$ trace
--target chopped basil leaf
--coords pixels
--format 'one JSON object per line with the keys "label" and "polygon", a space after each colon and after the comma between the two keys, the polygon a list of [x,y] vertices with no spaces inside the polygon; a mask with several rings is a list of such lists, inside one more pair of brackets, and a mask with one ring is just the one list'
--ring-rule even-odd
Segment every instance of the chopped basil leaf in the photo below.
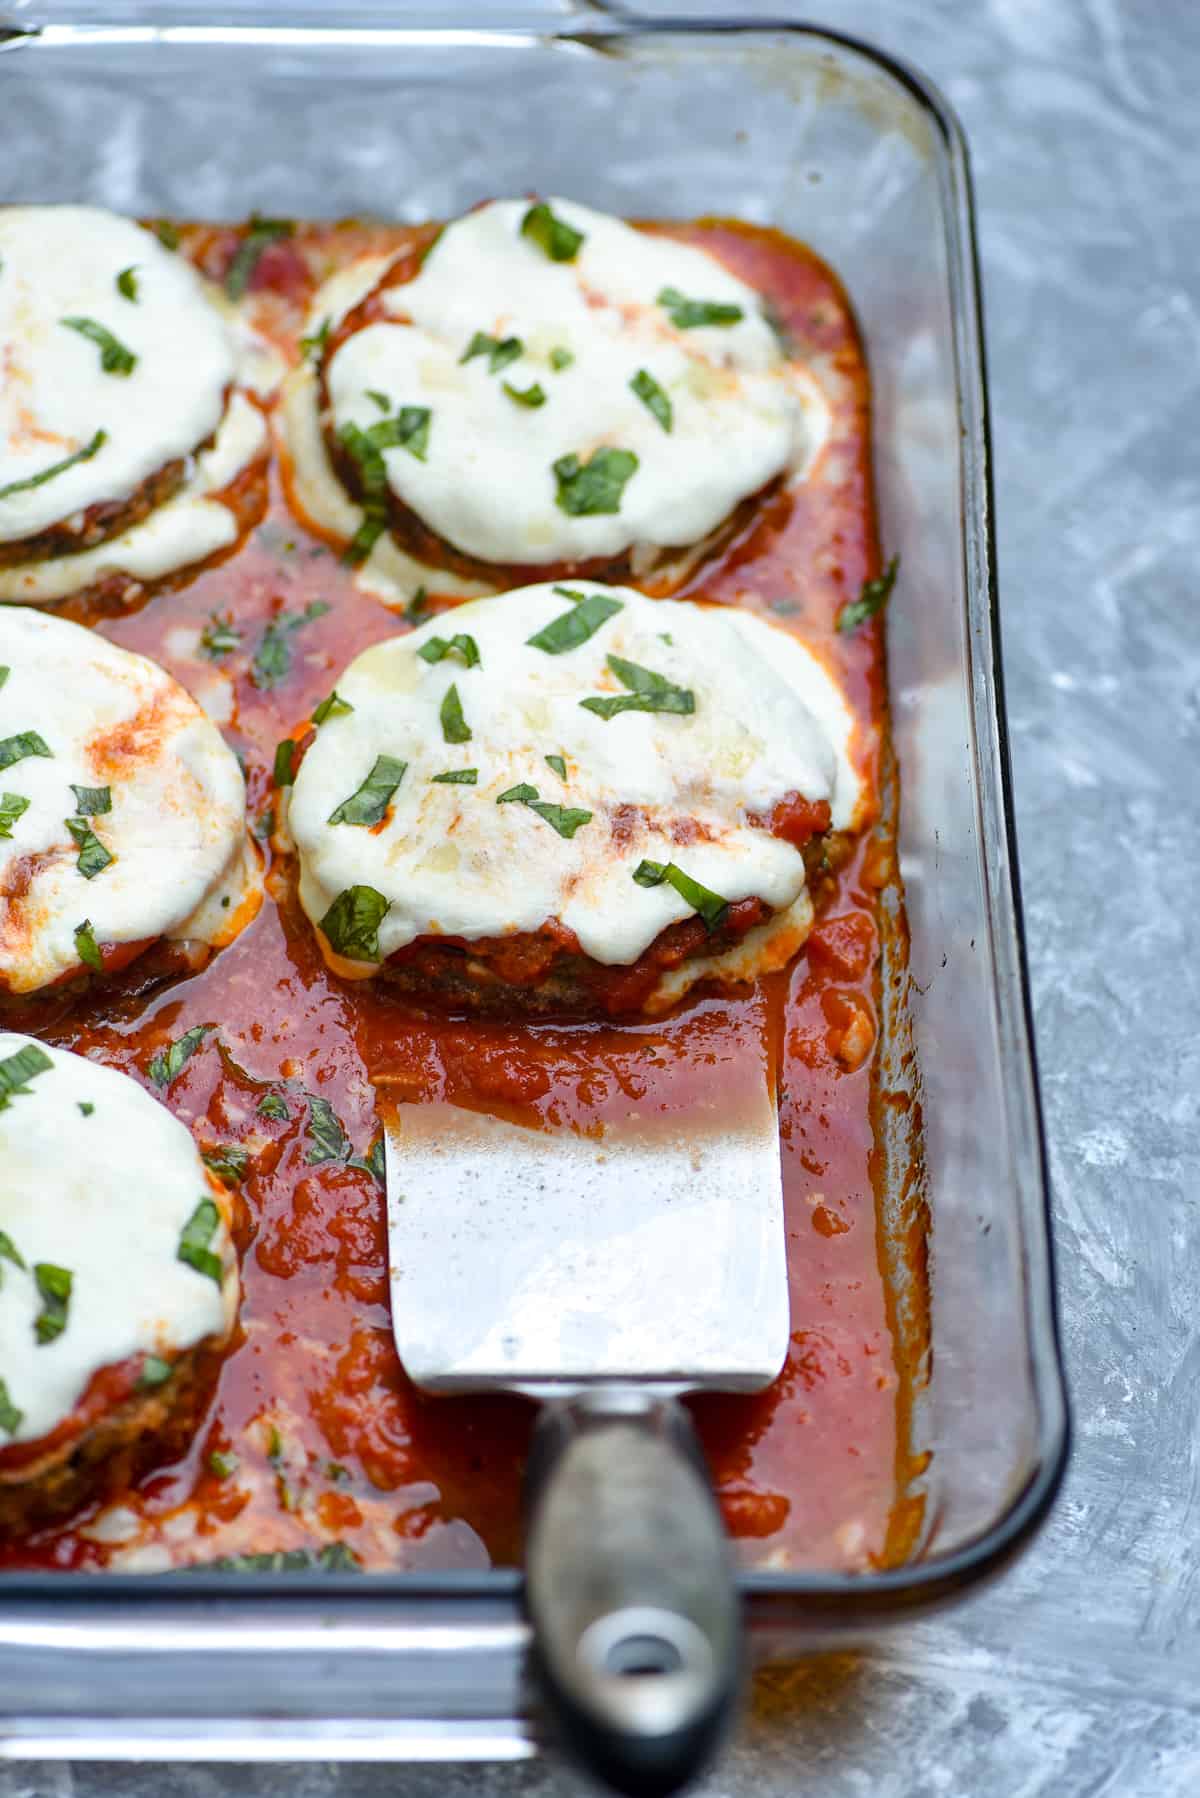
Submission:
{"label": "chopped basil leaf", "polygon": [[79,851],[76,864],[78,873],[89,881],[111,864],[115,859],[84,819],[76,817],[63,820]]}
{"label": "chopped basil leaf", "polygon": [[6,768],[23,759],[33,756],[52,757],[52,752],[36,731],[26,731],[0,740],[0,769]]}
{"label": "chopped basil leaf", "polygon": [[386,1188],[385,1152],[383,1138],[381,1134],[369,1148],[366,1157],[351,1157],[346,1165],[370,1173],[381,1187]]}
{"label": "chopped basil leaf", "polygon": [[567,773],[565,760],[561,755],[547,754],[544,758],[545,762],[565,781],[567,777]]}
{"label": "chopped basil leaf", "polygon": [[260,1101],[257,1107],[257,1114],[273,1120],[290,1120],[291,1115],[285,1099],[279,1093],[267,1093]]}
{"label": "chopped basil leaf", "polygon": [[138,1389],[152,1389],[163,1384],[170,1378],[173,1371],[172,1364],[155,1355],[148,1355],[143,1362],[137,1382]]}
{"label": "chopped basil leaf", "polygon": [[660,640],[669,646],[673,646],[673,638],[670,633],[664,632],[662,633],[658,633]]}
{"label": "chopped basil leaf", "polygon": [[421,584],[404,610],[404,615],[409,619],[415,621],[425,616],[429,610],[427,589]]}
{"label": "chopped basil leaf", "polygon": [[542,387],[536,382],[525,390],[521,390],[505,381],[502,385],[504,393],[517,404],[530,409],[538,408],[545,403],[546,395]]}
{"label": "chopped basil leaf", "polygon": [[346,566],[357,566],[366,560],[374,546],[387,527],[386,507],[380,506],[368,508],[361,524],[344,552],[342,560]]}
{"label": "chopped basil leaf", "polygon": [[838,614],[837,629],[841,634],[851,634],[865,622],[879,613],[885,605],[895,584],[899,566],[899,556],[894,554],[881,575],[864,583],[858,599],[843,606]]}
{"label": "chopped basil leaf", "polygon": [[[558,655],[577,647],[586,641],[610,618],[623,608],[623,603],[598,592],[577,600],[571,611],[562,614],[525,641],[527,645],[539,648],[548,654]],[[567,589],[555,588],[557,592],[573,597]]]}
{"label": "chopped basil leaf", "polygon": [[496,373],[524,354],[524,346],[521,340],[513,335],[499,340],[478,330],[473,336],[467,348],[459,359],[460,365],[468,362],[480,355],[488,355],[488,373]]}
{"label": "chopped basil leaf", "polygon": [[182,1232],[177,1251],[177,1259],[221,1286],[223,1275],[221,1259],[210,1247],[219,1225],[219,1211],[212,1199],[206,1197],[198,1203]]}
{"label": "chopped basil leaf", "polygon": [[520,231],[540,248],[552,261],[561,262],[573,261],[584,240],[584,235],[555,215],[548,203],[540,202],[533,205],[523,217]]}
{"label": "chopped basil leaf", "polygon": [[381,959],[377,929],[391,907],[391,902],[370,886],[356,884],[340,893],[320,922],[319,927],[335,951],[351,959],[377,962]]}
{"label": "chopped basil leaf", "polygon": [[79,1111],[85,1118],[92,1116],[96,1108],[92,1102],[82,1101],[77,1103]]}
{"label": "chopped basil leaf", "polygon": [[136,265],[131,265],[120,272],[116,278],[116,285],[119,293],[130,302],[137,303],[138,299],[138,284],[136,274]]}
{"label": "chopped basil leaf", "polygon": [[232,1477],[236,1472],[240,1464],[238,1456],[232,1452],[212,1451],[208,1457],[208,1467],[216,1478],[225,1479]]}
{"label": "chopped basil leaf", "polygon": [[341,443],[357,466],[363,490],[369,501],[384,494],[387,486],[386,469],[380,447],[375,441],[374,434],[380,427],[372,426],[367,432],[351,421],[341,428],[339,435]]}
{"label": "chopped basil leaf", "polygon": [[331,318],[327,314],[315,332],[301,336],[299,340],[299,347],[301,354],[311,361],[318,362],[324,354],[332,324]]}
{"label": "chopped basil leaf", "polygon": [[314,726],[321,726],[328,718],[347,715],[353,712],[354,706],[341,698],[335,688],[313,711],[311,721]]}
{"label": "chopped basil leaf", "polygon": [[294,758],[297,745],[294,739],[287,738],[280,741],[276,748],[273,766],[273,781],[277,788],[286,788],[293,785],[295,776]]}
{"label": "chopped basil leaf", "polygon": [[673,861],[666,864],[643,860],[631,876],[638,885],[649,888],[667,882],[702,919],[710,933],[718,929],[724,921],[729,909],[729,902],[688,876]]}
{"label": "chopped basil leaf", "polygon": [[745,315],[742,306],[731,303],[689,299],[672,286],[662,288],[656,302],[667,310],[674,326],[681,330],[704,326],[729,326],[740,322]]}
{"label": "chopped basil leaf", "polygon": [[53,1062],[37,1044],[27,1044],[20,1050],[0,1061],[0,1110],[5,1109],[12,1097],[25,1095],[28,1090],[28,1081],[36,1075],[52,1070]]}
{"label": "chopped basil leaf", "polygon": [[462,707],[456,684],[452,684],[447,690],[442,702],[439,714],[444,740],[451,744],[459,744],[471,740],[472,733],[464,718]]}
{"label": "chopped basil leaf", "polygon": [[671,433],[673,424],[673,410],[672,403],[667,393],[645,368],[638,371],[629,384],[631,389],[657,420],[665,432]]}
{"label": "chopped basil leaf", "polygon": [[97,945],[90,920],[84,920],[74,931],[75,948],[81,963],[96,972],[103,973],[103,962],[100,951]]}
{"label": "chopped basil leaf", "polygon": [[3,688],[10,674],[11,670],[9,666],[4,665],[0,665],[0,688]]}
{"label": "chopped basil leaf", "polygon": [[67,1322],[73,1282],[73,1276],[70,1270],[48,1263],[35,1263],[32,1271],[38,1291],[43,1301],[43,1308],[35,1321],[35,1333],[38,1344],[44,1345],[53,1341],[63,1333]]}
{"label": "chopped basil leaf", "polygon": [[365,433],[378,449],[404,448],[418,460],[425,461],[428,446],[431,412],[431,408],[410,405],[401,407],[394,418],[382,420]]}
{"label": "chopped basil leaf", "polygon": [[228,267],[224,282],[225,293],[231,300],[240,300],[246,292],[258,262],[265,249],[272,243],[292,235],[295,227],[291,221],[267,219],[253,213],[248,232],[239,245]]}
{"label": "chopped basil leaf", "polygon": [[403,778],[407,765],[403,760],[380,754],[359,788],[330,814],[328,823],[361,826],[372,826],[382,821],[394,794]]}
{"label": "chopped basil leaf", "polygon": [[658,673],[610,654],[606,659],[611,670],[629,691],[620,696],[592,696],[580,701],[580,705],[607,721],[623,712],[634,711],[690,715],[696,710],[693,691],[675,686]]}
{"label": "chopped basil leaf", "polygon": [[85,816],[105,814],[111,812],[111,787],[92,788],[69,783],[76,798],[76,810],[78,814]]}
{"label": "chopped basil leaf", "polygon": [[570,366],[575,360],[573,353],[563,346],[557,346],[551,350],[549,358],[550,365],[553,370],[560,372]]}
{"label": "chopped basil leaf", "polygon": [[147,1072],[157,1086],[164,1088],[171,1084],[208,1034],[216,1027],[211,1024],[204,1024],[193,1027],[169,1045],[165,1051],[158,1051],[151,1059],[147,1066]]}
{"label": "chopped basil leaf", "polygon": [[565,808],[556,804],[539,800],[537,788],[527,783],[521,783],[497,797],[497,803],[518,802],[523,804],[552,826],[560,836],[570,840],[579,828],[592,819],[592,812],[574,808]]}
{"label": "chopped basil leaf", "polygon": [[467,668],[480,665],[481,660],[476,642],[472,636],[460,633],[448,640],[439,636],[433,636],[417,650],[418,656],[428,663],[435,664],[449,655],[457,655]]}
{"label": "chopped basil leaf", "polygon": [[64,318],[59,322],[95,344],[101,351],[101,368],[103,372],[125,377],[132,373],[139,359],[100,323],[87,317],[77,316]]}
{"label": "chopped basil leaf", "polygon": [[24,1413],[12,1403],[5,1380],[0,1379],[0,1429],[14,1437],[24,1418]]}
{"label": "chopped basil leaf", "polygon": [[153,222],[152,227],[156,236],[163,247],[170,251],[176,251],[180,247],[181,237],[177,228],[169,220],[161,219]]}
{"label": "chopped basil leaf", "polygon": [[15,494],[37,488],[75,465],[91,459],[107,441],[107,433],[102,429],[98,429],[88,444],[76,452],[32,476],[11,482],[0,488],[0,500]]}
{"label": "chopped basil leaf", "polygon": [[209,659],[216,660],[236,649],[242,640],[242,632],[235,626],[231,617],[219,615],[213,611],[199,639],[199,649]]}
{"label": "chopped basil leaf", "polygon": [[362,1565],[352,1549],[345,1542],[337,1541],[326,1545],[316,1552],[305,1548],[256,1552],[220,1557],[204,1563],[193,1563],[186,1571],[190,1573],[253,1573],[274,1574],[317,1570],[327,1572],[358,1572]]}
{"label": "chopped basil leaf", "polygon": [[333,1160],[345,1160],[350,1152],[351,1144],[338,1117],[327,1100],[308,1094],[309,1112],[306,1133],[313,1146],[305,1156],[305,1164],[314,1165]]}
{"label": "chopped basil leaf", "polygon": [[385,416],[392,410],[392,403],[390,397],[379,390],[366,389],[366,395]]}
{"label": "chopped basil leaf", "polygon": [[12,826],[24,813],[29,808],[30,800],[21,795],[4,792],[0,796],[0,838],[7,839],[12,837]]}
{"label": "chopped basil leaf", "polygon": [[463,768],[465,769],[450,770],[431,777],[432,784],[451,784],[476,785],[478,773],[477,768]]}
{"label": "chopped basil leaf", "polygon": [[277,1426],[273,1422],[270,1426],[266,1453],[269,1460],[276,1465],[283,1459],[283,1438]]}
{"label": "chopped basil leaf", "polygon": [[27,1264],[6,1232],[0,1230],[0,1259],[7,1260],[20,1269],[25,1270]]}
{"label": "chopped basil leaf", "polygon": [[261,690],[270,690],[287,676],[291,663],[291,637],[295,632],[331,610],[330,604],[323,601],[313,601],[299,615],[281,611],[269,621],[253,661],[251,677],[255,686]]}
{"label": "chopped basil leaf", "polygon": [[209,1168],[228,1184],[237,1186],[243,1178],[250,1161],[249,1151],[235,1145],[222,1145],[215,1149],[202,1152],[202,1159]]}
{"label": "chopped basil leaf", "polygon": [[637,455],[629,450],[605,447],[597,449],[585,464],[574,452],[554,461],[553,470],[557,484],[556,503],[563,512],[571,516],[584,516],[618,513],[624,488],[639,466]]}

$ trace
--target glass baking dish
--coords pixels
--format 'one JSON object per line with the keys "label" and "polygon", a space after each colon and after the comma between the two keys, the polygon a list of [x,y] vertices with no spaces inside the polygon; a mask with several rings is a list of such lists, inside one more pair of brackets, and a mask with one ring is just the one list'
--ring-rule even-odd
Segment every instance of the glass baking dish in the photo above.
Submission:
{"label": "glass baking dish", "polygon": [[[1050,1505],[1066,1460],[1068,1425],[1055,1316],[1044,1159],[1025,979],[1003,713],[992,533],[986,388],[966,147],[946,102],[915,72],[853,40],[799,24],[644,21],[610,9],[492,4],[403,14],[391,6],[289,7],[286,27],[270,6],[151,6],[0,2],[1,202],[88,200],[140,215],[451,216],[487,194],[558,191],[622,215],[726,214],[777,225],[812,245],[844,279],[858,311],[872,369],[881,539],[905,569],[889,619],[893,736],[902,779],[899,837],[912,946],[885,982],[886,1079],[915,1103],[879,1110],[889,1233],[923,1228],[928,1205],[931,1341],[913,1430],[930,1454],[920,1548],[907,1566],[867,1575],[748,1573],[743,1582],[752,1649],[763,1660],[854,1639],[965,1592],[1019,1551]],[[541,1725],[528,1687],[519,1572],[467,1574],[178,1578],[12,1575],[0,1580],[0,1755],[25,1758],[502,1758],[534,1753]]]}

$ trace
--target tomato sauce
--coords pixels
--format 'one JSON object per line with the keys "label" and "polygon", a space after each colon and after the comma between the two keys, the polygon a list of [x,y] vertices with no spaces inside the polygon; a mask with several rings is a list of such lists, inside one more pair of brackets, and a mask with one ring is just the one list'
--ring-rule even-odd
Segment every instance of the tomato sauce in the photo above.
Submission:
{"label": "tomato sauce", "polygon": [[[236,1209],[243,1284],[240,1324],[189,1452],[121,1497],[123,1528],[95,1529],[95,1512],[0,1552],[0,1565],[15,1567],[167,1566],[250,1552],[347,1544],[366,1568],[478,1567],[518,1560],[520,1483],[532,1412],[521,1400],[426,1398],[406,1379],[391,1341],[383,1190],[364,1159],[378,1136],[377,1094],[415,1104],[434,1099],[541,1123],[596,1129],[636,1101],[643,1112],[686,1110],[692,1069],[769,1043],[779,1069],[793,1339],[783,1376],[759,1398],[704,1396],[693,1407],[726,1518],[749,1566],[853,1570],[898,1560],[912,1543],[914,1507],[904,1501],[908,1370],[891,1324],[873,1169],[881,884],[894,877],[887,830],[876,822],[825,888],[818,924],[795,966],[739,996],[698,996],[670,1018],[629,1024],[505,1023],[425,1016],[380,983],[346,982],[329,973],[295,897],[290,863],[276,859],[259,917],[200,974],[142,995],[93,993],[82,1008],[42,1029],[49,1041],[97,1056],[153,1089],[145,1068],[155,1052],[196,1024],[215,1025],[168,1091],[167,1102],[206,1149],[234,1143],[250,1154]],[[880,569],[871,504],[867,377],[852,315],[836,279],[811,253],[771,231],[712,221],[658,228],[707,247],[765,296],[781,332],[819,377],[832,406],[833,434],[812,478],[791,495],[769,495],[717,557],[688,576],[686,595],[767,612],[797,631],[835,672],[858,718],[856,759],[878,792],[886,726],[882,630],[877,620],[839,634],[837,614]],[[265,514],[234,553],[126,617],[80,602],[59,608],[162,664],[212,708],[246,765],[250,819],[269,811],[275,744],[305,720],[355,654],[410,625],[355,586],[353,572],[291,512],[275,464]],[[414,241],[405,227],[304,225],[262,254],[244,303],[254,321],[292,360],[314,286],[356,254]],[[229,228],[183,226],[183,251],[219,280],[240,240]],[[207,658],[196,638],[216,618],[234,646]],[[272,622],[287,667],[254,665]],[[334,1134],[316,1127],[313,1097],[333,1108]]]}

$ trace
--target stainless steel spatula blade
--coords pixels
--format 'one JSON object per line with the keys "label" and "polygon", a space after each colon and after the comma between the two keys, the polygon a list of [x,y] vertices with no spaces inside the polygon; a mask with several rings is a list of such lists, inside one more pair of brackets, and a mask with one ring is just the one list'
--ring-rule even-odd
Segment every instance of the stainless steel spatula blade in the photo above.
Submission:
{"label": "stainless steel spatula blade", "polygon": [[766,1067],[719,1064],[696,1071],[686,1116],[626,1116],[595,1135],[530,1127],[444,1104],[405,1105],[384,1116],[393,1325],[400,1357],[414,1382],[434,1393],[513,1390],[545,1401],[527,1474],[526,1591],[546,1693],[590,1767],[625,1792],[675,1791],[708,1754],[729,1711],[737,1682],[740,1633],[731,1562],[715,1501],[679,1394],[697,1390],[756,1390],[775,1379],[786,1355],[789,1323],[777,1112]]}

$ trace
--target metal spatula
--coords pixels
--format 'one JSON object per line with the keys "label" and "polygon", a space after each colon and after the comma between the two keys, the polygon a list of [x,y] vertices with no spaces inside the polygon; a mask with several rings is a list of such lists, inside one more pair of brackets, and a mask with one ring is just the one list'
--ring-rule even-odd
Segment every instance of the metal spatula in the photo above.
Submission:
{"label": "metal spatula", "polygon": [[399,1355],[413,1381],[432,1393],[515,1391],[544,1401],[527,1473],[526,1592],[545,1693],[572,1745],[594,1772],[627,1794],[674,1792],[707,1758],[732,1707],[740,1675],[740,1623],[729,1547],[680,1393],[699,1390],[754,1391],[772,1382],[783,1364],[789,1328],[777,1115],[772,1082],[764,1066],[721,1063],[698,1070],[686,1119],[624,1118],[600,1137],[526,1127],[445,1104],[404,1105],[384,1117],[393,1321]]}

